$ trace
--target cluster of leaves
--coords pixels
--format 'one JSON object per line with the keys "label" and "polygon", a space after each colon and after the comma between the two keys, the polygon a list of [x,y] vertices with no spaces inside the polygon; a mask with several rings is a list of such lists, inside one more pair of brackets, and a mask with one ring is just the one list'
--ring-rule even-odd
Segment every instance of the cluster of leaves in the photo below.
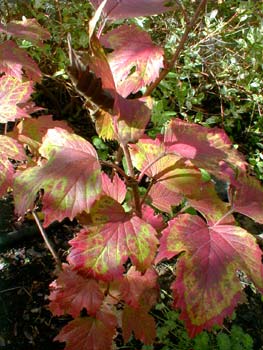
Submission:
{"label": "cluster of leaves", "polygon": [[[222,126],[231,136],[233,141],[238,144],[244,153],[248,155],[248,160],[253,167],[258,178],[263,179],[262,136],[263,129],[262,118],[263,103],[262,96],[262,66],[261,62],[263,23],[261,14],[263,10],[262,2],[247,1],[241,3],[237,6],[236,1],[224,1],[215,8],[214,3],[208,3],[208,9],[201,26],[191,33],[191,37],[188,44],[176,66],[160,84],[154,95],[156,99],[154,107],[152,120],[157,130],[172,116],[179,114],[189,121],[193,121],[208,126]],[[151,17],[137,22],[141,27],[151,32],[157,42],[163,43],[168,56],[172,53],[187,25],[193,5],[184,0],[185,5],[181,11],[172,15],[168,13],[159,18]],[[162,35],[156,36],[153,32],[162,33]],[[162,24],[166,22],[166,29]]]}
{"label": "cluster of leaves", "polygon": [[[82,60],[70,46],[70,63],[69,72],[76,88],[86,100],[86,106],[92,110],[99,139],[113,140],[120,146],[114,161],[100,161],[94,145],[73,132],[64,122],[56,122],[47,114],[34,119],[30,115],[39,110],[30,99],[34,83],[41,79],[41,73],[35,62],[11,39],[0,44],[0,123],[18,122],[12,132],[0,137],[1,155],[0,195],[4,195],[8,188],[13,187],[16,212],[22,216],[29,210],[34,210],[37,192],[41,191],[45,226],[68,217],[77,218],[84,227],[70,243],[71,250],[61,272],[51,285],[50,308],[54,315],[70,314],[73,318],[61,331],[56,339],[66,343],[66,349],[110,349],[117,329],[121,327],[123,339],[126,343],[132,335],[147,345],[152,345],[156,336],[155,320],[149,312],[158,300],[159,286],[155,266],[163,260],[177,257],[176,276],[171,286],[175,307],[181,310],[180,319],[185,321],[189,336],[193,337],[205,329],[210,329],[216,324],[222,325],[224,318],[232,313],[235,307],[242,299],[242,287],[237,273],[241,270],[259,291],[263,292],[263,267],[261,261],[262,252],[251,234],[236,224],[233,213],[241,213],[263,224],[263,191],[259,182],[247,173],[247,163],[233,147],[226,133],[218,128],[208,128],[176,118],[169,120],[163,132],[152,139],[144,133],[151,118],[152,101],[146,92],[142,98],[129,98],[155,82],[164,66],[164,50],[153,43],[149,35],[136,25],[123,23],[102,35],[105,19],[112,20],[162,13],[170,9],[164,1],[156,0],[99,1],[91,0],[96,12],[89,24],[89,48]],[[25,19],[0,25],[0,30],[5,36],[22,37],[38,45],[49,38],[48,32],[39,26],[36,19]],[[223,202],[217,194],[212,176],[228,183],[228,202]],[[181,207],[174,216],[174,207]],[[16,160],[16,168],[10,160]]]}

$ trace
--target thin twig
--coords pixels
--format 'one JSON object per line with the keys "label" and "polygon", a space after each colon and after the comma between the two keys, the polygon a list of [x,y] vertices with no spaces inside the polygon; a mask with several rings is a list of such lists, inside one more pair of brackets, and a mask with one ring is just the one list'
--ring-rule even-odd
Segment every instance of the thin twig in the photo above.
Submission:
{"label": "thin twig", "polygon": [[62,270],[62,264],[57,254],[53,248],[42,225],[39,219],[36,211],[34,210],[32,210],[32,214],[40,232],[43,238],[45,243],[50,251],[59,269]]}
{"label": "thin twig", "polygon": [[190,23],[186,25],[185,31],[172,58],[171,61],[166,64],[166,66],[161,72],[158,78],[149,86],[144,94],[144,96],[150,96],[152,92],[159,84],[165,77],[174,66],[180,55],[188,38],[189,34],[196,23],[197,20],[200,14],[205,6],[207,2],[207,0],[201,0],[199,5],[196,10]]}

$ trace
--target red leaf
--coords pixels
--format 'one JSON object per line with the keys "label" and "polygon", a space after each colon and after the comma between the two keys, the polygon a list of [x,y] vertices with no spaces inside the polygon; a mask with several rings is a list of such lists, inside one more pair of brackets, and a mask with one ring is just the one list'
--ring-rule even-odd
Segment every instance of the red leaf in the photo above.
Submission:
{"label": "red leaf", "polygon": [[179,119],[172,119],[166,129],[164,139],[166,151],[173,152],[182,157],[192,160],[193,163],[199,167],[204,168],[217,174],[222,175],[218,168],[220,161],[225,160],[230,164],[234,164],[242,170],[246,169],[246,163],[241,155],[236,150],[232,148],[232,144],[225,132],[221,129],[215,128],[210,129],[196,124],[186,122]]}
{"label": "red leaf", "polygon": [[8,159],[7,157],[2,157],[0,161],[0,197],[4,195],[6,192],[8,188],[13,186],[13,182],[14,170],[12,165]]}
{"label": "red leaf", "polygon": [[97,313],[96,317],[87,317],[77,318],[69,323],[65,326],[63,328],[54,340],[57,340],[62,342],[66,342],[65,350],[83,350],[81,349],[90,350],[112,350],[112,339],[116,333],[116,329],[117,321],[115,316],[108,311],[104,310]]}
{"label": "red leaf", "polygon": [[[110,136],[115,139],[124,144],[128,143],[130,141],[135,141],[141,137],[150,118],[150,110],[144,101],[137,99],[131,100],[127,100],[117,93],[112,73],[106,56],[96,36],[93,35],[90,42],[93,55],[89,57],[89,67],[94,72],[96,77],[101,78],[102,84],[102,88],[106,90],[111,94],[115,101],[111,118],[112,123],[109,123],[109,115],[102,116],[102,122],[100,118],[98,129],[99,128],[100,135],[107,135],[110,129]],[[104,124],[105,118],[107,123]],[[106,127],[103,131],[102,127]],[[112,129],[114,133],[113,136]]]}
{"label": "red leaf", "polygon": [[263,291],[263,267],[261,261],[262,252],[257,245],[255,239],[242,228],[230,225],[220,225],[208,226],[200,217],[184,214],[170,221],[168,228],[163,231],[163,235],[160,241],[160,249],[156,261],[157,262],[165,258],[169,259],[183,252],[185,253],[179,257],[176,270],[176,280],[172,285],[175,301],[175,307],[182,308],[181,318],[186,321],[189,335],[193,337],[204,329],[209,329],[215,324],[222,324],[224,317],[230,315],[240,299],[242,287],[236,273],[241,270],[252,280],[256,287]]}
{"label": "red leaf", "polygon": [[119,176],[115,172],[112,182],[106,173],[102,173],[102,189],[104,193],[108,196],[114,198],[117,202],[121,203],[124,201],[126,194],[127,190],[124,181],[121,180]]}
{"label": "red leaf", "polygon": [[21,145],[15,140],[9,137],[4,135],[0,135],[0,197],[5,194],[5,193],[8,188],[13,186],[13,180],[14,170],[9,158],[22,161],[26,159],[25,153]]}
{"label": "red leaf", "polygon": [[171,214],[172,206],[176,206],[180,204],[184,196],[169,189],[165,186],[165,183],[159,182],[157,182],[157,183],[153,185],[149,193],[149,197],[150,197],[152,201],[151,204],[160,210]]}
{"label": "red leaf", "polygon": [[117,118],[115,125],[117,137],[119,141],[124,144],[137,141],[143,134],[146,126],[149,121],[151,112],[145,103],[139,99],[128,100],[117,94],[115,105],[115,109],[116,113],[115,118]]}
{"label": "red leaf", "polygon": [[182,157],[175,154],[167,154],[163,140],[163,136],[159,136],[154,140],[147,136],[143,136],[136,144],[129,145],[131,152],[132,159],[134,166],[144,174],[150,177],[154,177],[162,172],[166,169],[166,173],[176,168],[176,164]]}
{"label": "red leaf", "polygon": [[0,79],[0,123],[5,123],[26,117],[30,117],[24,110],[19,107],[19,104],[26,102],[30,97],[30,96],[33,91],[33,83],[29,81],[21,83],[18,79],[10,76],[4,75]]}
{"label": "red leaf", "polygon": [[17,141],[10,137],[4,135],[0,135],[0,159],[6,156],[8,158],[20,161],[26,160],[26,156],[23,148]]}
{"label": "red leaf", "polygon": [[39,25],[35,18],[31,19],[26,19],[24,16],[22,21],[12,21],[10,22],[6,25],[0,23],[0,32],[4,32],[7,34],[30,41],[41,47],[41,46],[43,46],[42,40],[47,40],[51,37],[48,31]]}
{"label": "red leaf", "polygon": [[17,176],[15,181],[14,192],[16,210],[20,215],[24,215],[25,211],[32,208],[34,204],[36,193],[42,188],[45,192],[43,199],[43,211],[45,215],[44,225],[46,226],[55,220],[61,220],[66,217],[73,219],[76,215],[84,210],[89,211],[92,204],[101,191],[101,184],[100,165],[97,158],[97,153],[91,144],[79,136],[74,134],[70,134],[66,130],[59,128],[49,129],[43,141],[43,143],[39,151],[42,156],[49,160],[43,167],[34,167],[25,171]]}
{"label": "red leaf", "polygon": [[149,310],[156,302],[158,294],[158,290],[157,281],[158,275],[154,269],[150,268],[143,274],[138,271],[132,266],[121,282],[121,293],[122,297],[127,304],[134,308],[144,307],[145,310]]}
{"label": "red leaf", "polygon": [[[145,86],[149,84],[159,76],[159,71],[163,66],[163,51],[159,46],[154,45],[149,35],[134,25],[123,25],[102,36],[100,40],[103,45],[114,50],[113,52],[108,55],[110,65],[114,78],[118,93],[124,97],[126,97],[131,93],[135,93]],[[131,73],[132,68],[134,71]]]}
{"label": "red leaf", "polygon": [[135,337],[140,340],[146,345],[151,345],[156,337],[156,330],[155,321],[152,316],[148,314],[148,310],[143,308],[137,309],[132,308],[126,305],[123,311],[122,318],[122,328],[124,340],[126,343],[134,332]]}
{"label": "red leaf", "polygon": [[261,183],[256,179],[250,176],[250,177],[245,176],[241,176],[236,180],[234,185],[236,189],[236,192],[234,196],[234,200],[233,205],[234,211],[241,213],[245,215],[262,224],[263,224],[263,191]]}
{"label": "red leaf", "polygon": [[[130,17],[147,16],[162,13],[171,10],[171,8],[164,5],[168,2],[164,0],[122,0],[121,2],[116,0],[108,0],[103,12],[105,17],[108,17],[113,19],[130,18]],[[102,0],[91,0],[91,2],[96,9],[101,4]]]}
{"label": "red leaf", "polygon": [[23,72],[22,70],[23,68],[28,78],[31,80],[38,82],[41,80],[42,73],[36,63],[26,52],[26,51],[18,47],[16,43],[10,40],[8,40],[0,44],[0,72],[3,72],[16,78],[22,82],[22,76]]}
{"label": "red leaf", "polygon": [[76,269],[85,269],[93,275],[108,280],[121,277],[124,271],[123,265],[129,257],[139,271],[145,271],[151,264],[155,255],[158,241],[156,238],[156,232],[153,227],[138,217],[125,213],[121,205],[110,197],[103,197],[97,201],[91,209],[91,217],[94,225],[87,229],[81,230],[77,237],[70,241],[72,248],[68,258],[70,264],[74,265]]}
{"label": "red leaf", "polygon": [[64,270],[60,274],[58,278],[50,284],[51,293],[49,298],[50,302],[49,307],[53,314],[59,316],[65,314],[69,314],[74,317],[78,317],[83,308],[86,308],[89,315],[94,316],[101,306],[104,299],[104,295],[99,286],[97,281],[83,277],[76,272],[71,270],[65,264]]}
{"label": "red leaf", "polygon": [[142,207],[142,219],[153,226],[156,231],[159,231],[163,229],[165,225],[163,218],[161,214],[155,214],[154,210],[149,206],[145,204]]}
{"label": "red leaf", "polygon": [[62,121],[54,121],[51,115],[43,115],[37,118],[33,118],[24,120],[17,124],[13,131],[9,135],[19,140],[20,142],[29,146],[31,151],[32,152],[36,153],[41,145],[42,139],[46,134],[48,130],[52,128],[59,127],[70,132],[74,131],[68,126],[66,122]]}

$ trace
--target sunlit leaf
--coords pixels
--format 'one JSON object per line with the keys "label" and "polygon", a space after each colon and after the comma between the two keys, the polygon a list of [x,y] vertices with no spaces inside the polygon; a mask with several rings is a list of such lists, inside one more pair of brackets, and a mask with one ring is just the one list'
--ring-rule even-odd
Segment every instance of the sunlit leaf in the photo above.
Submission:
{"label": "sunlit leaf", "polygon": [[59,128],[49,129],[43,141],[43,143],[39,151],[41,155],[48,159],[47,163],[40,167],[35,167],[27,170],[21,173],[16,177],[14,191],[16,210],[20,215],[24,215],[25,211],[32,208],[34,204],[36,194],[40,189],[44,189],[43,206],[43,211],[45,215],[44,225],[46,226],[55,220],[61,220],[66,217],[73,219],[76,215],[84,210],[88,211],[96,198],[101,191],[101,186],[100,165],[97,158],[97,153],[91,144],[79,136],[74,134],[70,134],[66,130]]}
{"label": "sunlit leaf", "polygon": [[4,194],[8,188],[13,186],[13,181],[14,169],[9,159],[13,159],[15,160],[22,161],[26,159],[25,153],[21,145],[17,141],[10,137],[4,135],[0,135],[0,197]]}
{"label": "sunlit leaf", "polygon": [[122,276],[124,269],[123,265],[129,257],[139,271],[145,271],[151,264],[155,255],[158,241],[156,237],[156,232],[153,227],[140,218],[125,212],[121,205],[112,198],[104,196],[96,202],[91,209],[92,226],[81,230],[75,239],[70,241],[72,248],[68,258],[69,262],[78,269],[84,269],[92,274],[105,280],[109,280]]}
{"label": "sunlit leaf", "polygon": [[28,145],[30,148],[31,152],[37,152],[42,142],[42,138],[44,137],[48,130],[57,127],[59,127],[70,132],[74,131],[68,126],[66,122],[62,121],[54,121],[51,115],[44,115],[37,118],[27,119],[20,122],[16,125],[13,131],[9,135],[17,139],[22,143]]}
{"label": "sunlit leaf", "polygon": [[234,149],[230,140],[223,129],[215,128],[208,128],[195,124],[186,122],[179,119],[172,119],[168,125],[167,125],[164,137],[165,148],[167,152],[173,152],[179,156],[189,159],[196,165],[201,168],[205,168],[207,170],[219,175],[223,175],[219,169],[220,162],[224,160],[230,164],[243,170],[246,170],[246,163],[243,156]]}
{"label": "sunlit leaf", "polygon": [[234,199],[233,206],[234,210],[245,215],[262,224],[263,224],[263,189],[261,184],[255,177],[240,176],[235,183],[236,191],[234,195]]}
{"label": "sunlit leaf", "polygon": [[160,249],[156,261],[157,262],[163,259],[169,259],[176,255],[180,254],[176,268],[176,279],[172,286],[175,301],[174,305],[182,310],[181,317],[185,321],[190,336],[194,336],[204,329],[209,329],[216,324],[222,325],[224,317],[230,316],[241,297],[242,286],[237,276],[237,271],[242,270],[259,290],[263,291],[263,267],[261,260],[262,253],[255,240],[248,232],[238,226],[228,225],[215,225],[209,226],[200,217],[183,214],[170,221],[167,229],[164,230],[160,243]]}
{"label": "sunlit leaf", "polygon": [[[125,18],[143,16],[147,16],[162,13],[172,9],[166,6],[167,2],[166,0],[124,0],[120,1],[116,0],[108,0],[104,10],[103,9],[104,16],[108,17],[112,19],[118,19]],[[91,3],[97,8],[101,4],[102,0],[91,0]]]}
{"label": "sunlit leaf", "polygon": [[124,201],[126,194],[127,191],[126,186],[124,181],[120,179],[120,177],[115,173],[111,181],[110,179],[106,173],[102,173],[102,189],[105,194],[114,199],[118,202],[121,203]]}
{"label": "sunlit leaf", "polygon": [[149,84],[157,78],[159,74],[159,70],[163,67],[163,50],[154,44],[153,43],[149,35],[134,25],[123,25],[105,34],[100,40],[103,45],[114,50],[113,52],[108,55],[108,58],[114,78],[118,93],[124,97],[126,97],[131,93],[135,93],[143,87]]}
{"label": "sunlit leaf", "polygon": [[0,32],[4,32],[7,34],[26,40],[30,41],[41,47],[43,45],[42,41],[47,40],[51,37],[48,31],[42,27],[40,25],[36,20],[35,18],[29,19],[23,17],[22,21],[15,21],[15,20],[10,22],[5,25],[0,23]]}
{"label": "sunlit leaf", "polygon": [[30,117],[22,108],[18,105],[25,102],[30,98],[30,96],[33,91],[33,84],[31,81],[23,82],[23,83],[16,78],[7,75],[3,75],[0,79],[0,123],[6,123],[10,121],[15,121],[16,119],[20,119],[24,117]]}
{"label": "sunlit leaf", "polygon": [[163,218],[161,214],[156,214],[152,208],[148,205],[144,204],[142,206],[142,219],[146,221],[148,223],[152,225],[157,232],[163,229],[165,225]]}

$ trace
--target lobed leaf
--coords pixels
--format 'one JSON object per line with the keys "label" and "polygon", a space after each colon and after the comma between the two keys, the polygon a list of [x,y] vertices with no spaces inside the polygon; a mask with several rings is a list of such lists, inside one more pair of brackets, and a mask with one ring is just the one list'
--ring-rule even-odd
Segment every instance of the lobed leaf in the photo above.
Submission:
{"label": "lobed leaf", "polygon": [[84,210],[89,211],[92,204],[101,191],[101,186],[100,165],[97,158],[97,153],[91,144],[79,136],[68,132],[60,128],[49,129],[39,150],[42,155],[48,159],[47,163],[40,167],[34,167],[25,171],[17,176],[15,181],[14,192],[15,206],[18,213],[22,216],[29,209],[33,209],[36,194],[40,189],[44,189],[43,206],[43,211],[45,215],[44,225],[46,226],[55,220],[60,221],[66,217],[73,219],[76,215]]}
{"label": "lobed leaf", "polygon": [[102,189],[105,194],[110,197],[111,197],[118,202],[121,203],[124,201],[127,191],[125,183],[123,180],[121,180],[117,173],[115,173],[111,181],[110,179],[106,173],[102,173]]}
{"label": "lobed leaf", "polygon": [[153,81],[158,77],[160,69],[163,68],[163,49],[153,44],[149,34],[143,31],[134,25],[127,25],[125,24],[103,35],[100,40],[105,47],[115,50],[107,56],[114,78],[118,93],[125,98],[132,93],[135,93]]}
{"label": "lobed leaf", "polygon": [[[122,0],[121,2],[117,0],[108,0],[106,5],[103,11],[105,17],[113,19],[132,18],[132,17],[147,16],[151,15],[158,14],[171,10],[171,7],[166,6],[167,1],[163,0]],[[102,0],[91,0],[91,2],[96,9],[102,2]]]}
{"label": "lobed leaf", "polygon": [[63,271],[59,275],[57,279],[50,284],[50,290],[51,292],[49,298],[50,301],[49,308],[54,315],[60,316],[68,313],[74,317],[78,317],[83,308],[85,308],[90,316],[95,316],[97,312],[100,308],[104,299],[104,295],[99,286],[98,282],[93,279],[83,277],[76,272],[71,270],[66,264]]}
{"label": "lobed leaf", "polygon": [[175,154],[167,154],[163,141],[163,137],[160,135],[154,140],[146,136],[141,137],[139,141],[135,144],[130,144],[129,146],[131,153],[133,163],[135,167],[143,173],[150,177],[154,177],[162,172],[163,170],[168,169],[167,172],[175,168],[176,168],[176,163],[182,158]]}
{"label": "lobed leaf", "polygon": [[0,135],[0,197],[5,194],[5,193],[8,188],[13,186],[14,169],[9,159],[13,159],[15,160],[22,161],[26,159],[25,153],[21,145],[15,140],[5,135]]}
{"label": "lobed leaf", "polygon": [[28,78],[33,81],[38,82],[41,80],[42,74],[38,66],[34,60],[27,54],[25,50],[19,48],[15,42],[11,40],[8,40],[0,44],[0,72],[4,72],[6,75],[10,75],[16,78],[22,82],[23,69],[24,70]]}
{"label": "lobed leaf", "polygon": [[246,170],[246,163],[241,155],[236,150],[232,148],[232,143],[224,131],[224,130],[217,128],[210,129],[196,124],[186,122],[179,119],[172,119],[167,126],[164,137],[164,140],[166,151],[170,152],[174,152],[178,155],[187,159],[189,159],[197,166],[205,169],[217,175],[222,176],[222,174],[218,169],[221,161],[225,161],[231,165],[233,164],[242,170]]}
{"label": "lobed leaf", "polygon": [[245,215],[262,224],[263,224],[263,191],[261,183],[255,178],[250,176],[250,177],[243,175],[236,180],[234,184],[236,191],[234,195],[233,206],[234,211],[241,213]]}
{"label": "lobed leaf", "polygon": [[124,308],[122,316],[122,328],[124,341],[127,342],[130,338],[133,332],[137,339],[141,340],[145,345],[150,345],[153,343],[156,336],[156,327],[154,318],[148,313],[148,309],[143,308],[137,309],[132,308],[126,305]]}
{"label": "lobed leaf", "polygon": [[142,207],[142,219],[146,222],[152,225],[154,229],[158,232],[162,230],[165,226],[165,224],[163,218],[161,214],[156,214],[154,210],[149,205],[143,204]]}
{"label": "lobed leaf", "polygon": [[257,288],[263,291],[263,267],[261,261],[262,253],[255,240],[248,232],[239,227],[231,225],[214,225],[208,226],[200,217],[183,214],[169,222],[168,228],[164,230],[160,243],[160,249],[156,261],[157,262],[165,258],[169,259],[176,255],[180,254],[176,270],[176,280],[172,285],[174,296],[174,306],[182,309],[181,319],[185,320],[189,335],[193,337],[204,329],[209,329],[216,324],[222,324],[224,317],[231,315],[241,296],[242,287],[237,275],[237,271],[241,270],[250,278]]}
{"label": "lobed leaf", "polygon": [[0,23],[0,32],[3,32],[12,36],[27,40],[31,42],[36,44],[37,46],[42,47],[43,45],[42,41],[47,40],[51,37],[48,31],[42,27],[40,25],[36,20],[35,18],[29,19],[23,17],[22,21],[12,21],[8,23],[5,25]]}
{"label": "lobed leaf", "polygon": [[157,280],[158,276],[155,270],[152,268],[147,269],[144,274],[136,270],[134,266],[132,266],[122,280],[120,288],[121,290],[121,295],[123,299],[127,304],[133,308],[138,309],[142,307],[149,311],[154,304],[156,303],[158,295],[158,289]]}
{"label": "lobed leaf", "polygon": [[10,137],[5,135],[0,135],[0,159],[5,157],[19,161],[22,161],[26,159],[26,156],[23,147],[17,141]]}
{"label": "lobed leaf", "polygon": [[51,115],[43,115],[37,118],[27,119],[20,122],[16,125],[14,129],[9,135],[15,138],[20,141],[20,142],[29,146],[30,150],[35,153],[38,151],[42,143],[42,139],[46,134],[48,130],[57,127],[63,128],[65,130],[72,132],[72,129],[68,126],[66,122],[62,121],[54,121]]}
{"label": "lobed leaf", "polygon": [[91,218],[94,226],[81,230],[76,238],[70,241],[72,248],[67,260],[77,269],[83,269],[89,272],[93,275],[106,280],[110,280],[121,277],[124,271],[123,265],[129,257],[139,271],[145,271],[152,263],[157,247],[158,241],[156,237],[156,232],[153,227],[137,216],[132,216],[128,213],[125,213],[121,205],[113,199],[109,197],[104,196],[96,202],[91,209]]}
{"label": "lobed leaf", "polygon": [[0,197],[4,195],[8,189],[8,188],[13,186],[13,182],[14,170],[12,165],[8,159],[7,157],[1,157],[0,164]]}
{"label": "lobed leaf", "polygon": [[106,350],[112,350],[112,339],[116,332],[117,321],[115,316],[107,310],[102,310],[97,313],[95,317],[85,317],[77,318],[67,324],[54,339],[62,342],[66,342],[65,350],[78,350],[82,349],[89,350],[101,349]]}
{"label": "lobed leaf", "polygon": [[11,121],[15,121],[17,119],[25,118],[31,117],[18,105],[26,102],[30,97],[30,96],[33,91],[33,83],[30,81],[25,82],[21,82],[16,78],[7,75],[3,75],[0,79],[0,123],[6,123]]}

